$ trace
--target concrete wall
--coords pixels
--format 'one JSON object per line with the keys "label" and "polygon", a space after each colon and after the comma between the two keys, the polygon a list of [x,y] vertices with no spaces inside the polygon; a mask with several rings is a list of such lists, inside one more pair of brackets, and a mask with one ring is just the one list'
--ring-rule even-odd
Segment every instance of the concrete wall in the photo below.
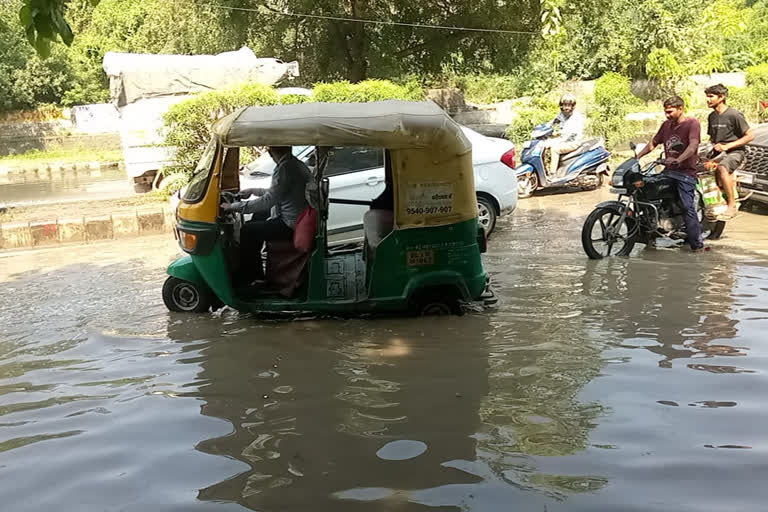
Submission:
{"label": "concrete wall", "polygon": [[[102,149],[107,150],[120,149],[120,138],[114,122],[104,122],[98,123],[91,117],[80,115],[85,120],[81,123],[83,130],[69,117],[57,120],[42,121],[0,122],[0,156],[22,154],[32,150],[43,150],[55,148],[72,149]],[[103,113],[106,109],[99,109]]]}

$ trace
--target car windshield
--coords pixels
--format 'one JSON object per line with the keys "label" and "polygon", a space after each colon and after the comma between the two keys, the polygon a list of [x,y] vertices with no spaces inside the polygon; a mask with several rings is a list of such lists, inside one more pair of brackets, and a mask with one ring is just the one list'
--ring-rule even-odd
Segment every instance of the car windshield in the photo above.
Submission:
{"label": "car windshield", "polygon": [[188,203],[192,203],[200,201],[207,187],[208,179],[212,169],[217,147],[215,139],[212,139],[204,151],[202,156],[195,170],[192,178],[188,186],[183,200]]}

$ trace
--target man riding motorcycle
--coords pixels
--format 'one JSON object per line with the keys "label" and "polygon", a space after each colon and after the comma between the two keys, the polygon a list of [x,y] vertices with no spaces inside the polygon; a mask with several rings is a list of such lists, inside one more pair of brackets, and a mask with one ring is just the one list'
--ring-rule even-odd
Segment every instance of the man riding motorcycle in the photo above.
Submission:
{"label": "man riding motorcycle", "polygon": [[552,125],[560,123],[560,133],[559,137],[549,140],[548,145],[551,150],[551,155],[550,176],[553,177],[557,176],[561,155],[569,153],[579,148],[583,139],[585,124],[585,120],[584,116],[575,111],[576,99],[572,93],[565,93],[561,98],[559,104],[560,108],[560,112],[556,118],[552,121]]}
{"label": "man riding motorcycle", "polygon": [[701,137],[701,127],[697,119],[684,116],[685,103],[680,97],[674,96],[664,101],[664,112],[667,120],[662,124],[657,133],[651,140],[637,155],[638,160],[652,151],[658,145],[663,144],[666,156],[664,175],[673,180],[681,201],[686,210],[684,218],[687,236],[686,241],[694,252],[703,251],[704,245],[702,240],[701,225],[696,211],[695,198],[695,189],[697,182],[697,165],[698,159],[697,152]]}

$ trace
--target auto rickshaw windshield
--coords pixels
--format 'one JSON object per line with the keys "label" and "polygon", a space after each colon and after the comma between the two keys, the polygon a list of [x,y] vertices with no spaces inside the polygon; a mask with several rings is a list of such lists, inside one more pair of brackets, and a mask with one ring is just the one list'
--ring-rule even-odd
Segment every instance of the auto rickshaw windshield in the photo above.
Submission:
{"label": "auto rickshaw windshield", "polygon": [[184,201],[188,203],[193,203],[201,200],[206,190],[209,176],[211,172],[215,158],[217,147],[217,141],[214,136],[209,143],[196,167],[191,180],[184,196]]}

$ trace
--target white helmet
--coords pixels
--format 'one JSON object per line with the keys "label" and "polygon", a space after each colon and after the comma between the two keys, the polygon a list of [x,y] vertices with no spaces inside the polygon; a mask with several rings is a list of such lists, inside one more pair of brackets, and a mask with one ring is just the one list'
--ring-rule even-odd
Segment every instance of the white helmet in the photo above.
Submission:
{"label": "white helmet", "polygon": [[576,102],[576,98],[574,94],[570,92],[565,92],[561,97],[559,103],[559,105],[567,104],[571,104],[575,106]]}

